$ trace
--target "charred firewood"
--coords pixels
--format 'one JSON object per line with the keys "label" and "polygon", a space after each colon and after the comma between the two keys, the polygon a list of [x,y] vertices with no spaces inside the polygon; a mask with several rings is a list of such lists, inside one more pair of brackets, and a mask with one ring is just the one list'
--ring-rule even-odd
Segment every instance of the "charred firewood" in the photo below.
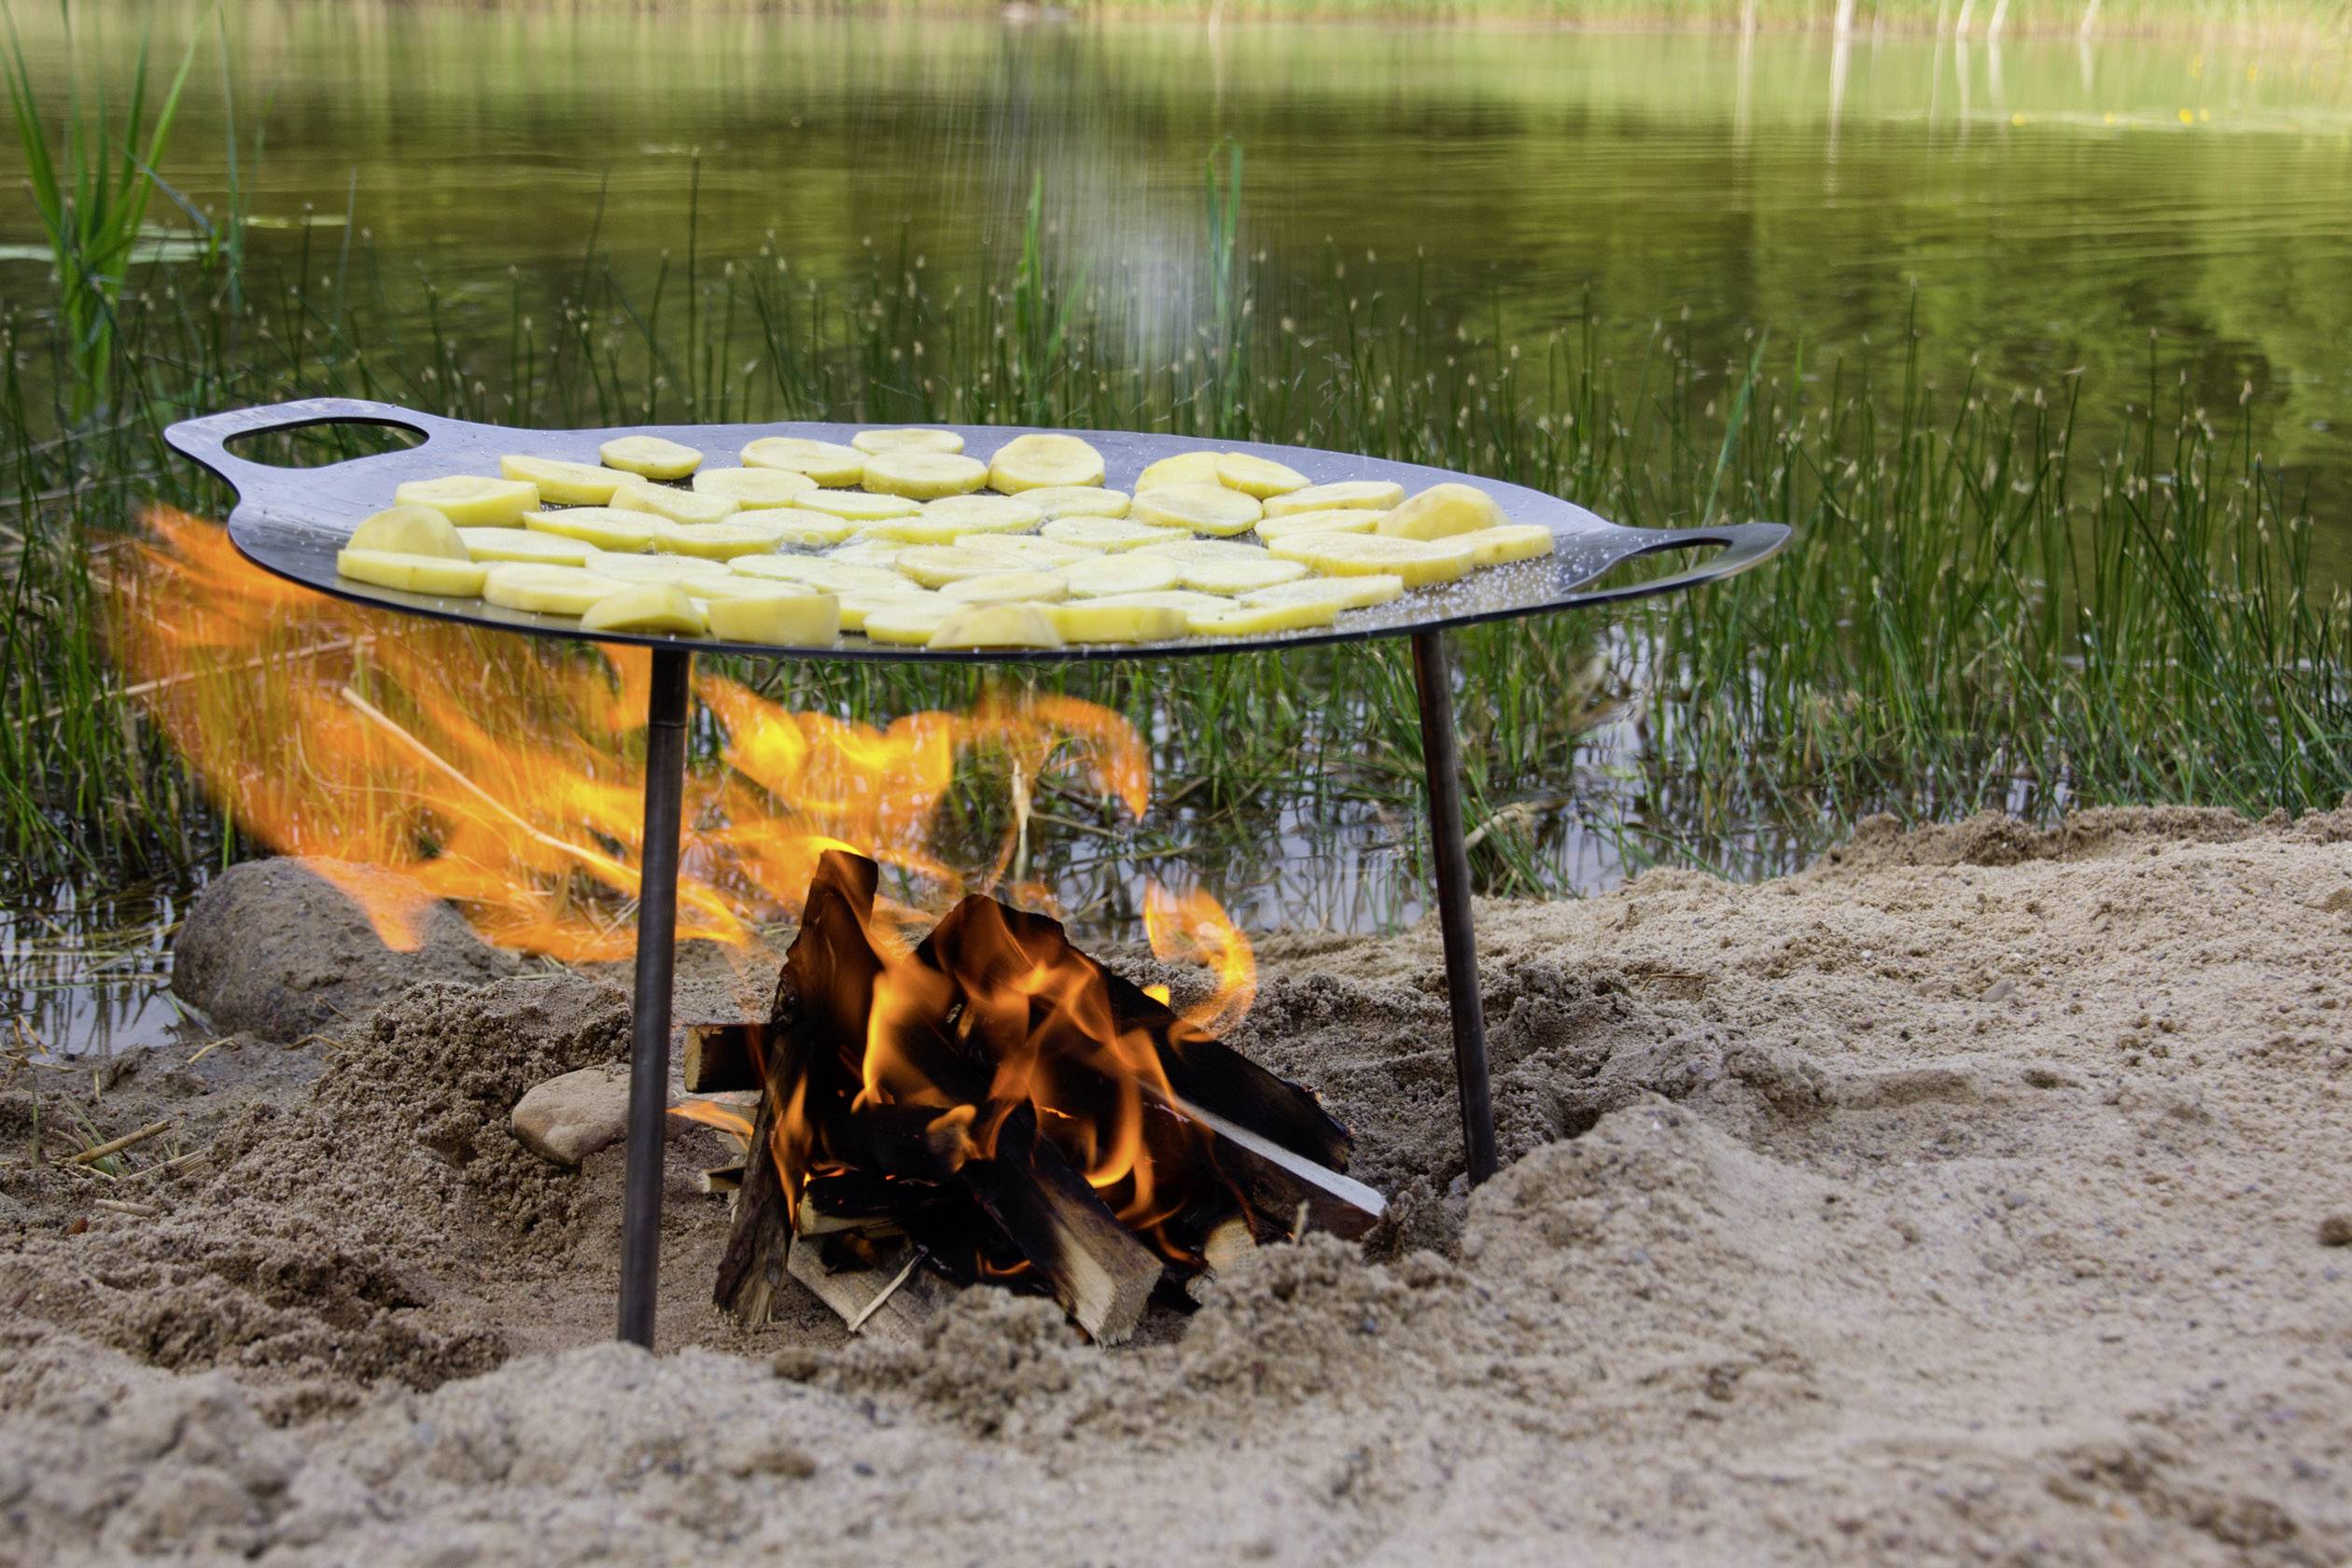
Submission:
{"label": "charred firewood", "polygon": [[687,1027],[681,1056],[681,1075],[685,1091],[693,1095],[761,1088],[763,1081],[759,1064],[764,1056],[768,1024],[753,1022],[696,1023]]}

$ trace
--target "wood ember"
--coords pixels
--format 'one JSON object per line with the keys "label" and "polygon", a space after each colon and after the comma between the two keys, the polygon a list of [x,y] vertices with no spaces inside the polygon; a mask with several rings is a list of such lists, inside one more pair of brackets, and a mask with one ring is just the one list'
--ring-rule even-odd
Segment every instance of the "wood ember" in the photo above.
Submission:
{"label": "wood ember", "polygon": [[876,866],[838,851],[822,859],[766,1025],[699,1026],[689,1034],[693,1083],[734,1088],[749,1063],[763,1090],[715,1291],[719,1303],[749,1324],[766,1321],[788,1275],[854,1321],[912,1333],[947,1287],[986,1280],[1051,1295],[1093,1338],[1110,1344],[1127,1337],[1161,1285],[1184,1286],[1309,1225],[1356,1238],[1377,1224],[1386,1206],[1377,1192],[1343,1175],[1350,1138],[1308,1091],[1262,1069],[1071,945],[1057,922],[974,897],[958,905],[910,952],[875,923]]}

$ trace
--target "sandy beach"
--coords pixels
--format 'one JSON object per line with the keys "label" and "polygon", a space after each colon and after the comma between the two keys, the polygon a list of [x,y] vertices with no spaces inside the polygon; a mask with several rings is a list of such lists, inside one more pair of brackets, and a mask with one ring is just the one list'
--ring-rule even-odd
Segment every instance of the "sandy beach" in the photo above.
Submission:
{"label": "sandy beach", "polygon": [[[1315,1089],[1358,1136],[1354,1173],[1392,1197],[1393,1222],[1363,1248],[1325,1239],[1268,1250],[1220,1279],[1197,1314],[1156,1309],[1131,1347],[1087,1347],[1048,1302],[969,1291],[916,1350],[851,1342],[831,1313],[796,1290],[777,1325],[746,1333],[707,1305],[726,1211],[692,1183],[722,1146],[699,1127],[672,1138],[658,1357],[610,1344],[622,1151],[558,1170],[514,1141],[508,1112],[531,1085],[625,1054],[626,998],[605,979],[527,963],[487,981],[437,979],[295,1046],[245,1036],[196,1062],[153,1053],[87,1072],[20,1067],[0,1097],[0,1561],[526,1562],[1082,1563],[2343,1563],[2352,1544],[2352,808],[2291,822],[2184,810],[2091,812],[2048,833],[1991,818],[1906,834],[1878,820],[1807,874],[1750,887],[1659,871],[1604,897],[1478,908],[1505,1169],[1473,1197],[1462,1183],[1435,929],[1384,941],[1278,932],[1261,941],[1262,992],[1236,1044]],[[60,1169],[60,1153],[165,1118],[203,1160],[113,1181]],[[754,962],[694,977],[755,1007],[770,971]],[[1112,953],[1129,973],[1199,990],[1201,975]]]}

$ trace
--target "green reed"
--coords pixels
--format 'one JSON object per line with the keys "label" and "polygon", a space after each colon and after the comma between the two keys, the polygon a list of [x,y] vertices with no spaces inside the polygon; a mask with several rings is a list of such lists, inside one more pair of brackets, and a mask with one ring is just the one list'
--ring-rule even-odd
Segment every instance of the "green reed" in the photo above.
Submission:
{"label": "green reed", "polygon": [[[1019,247],[947,284],[903,246],[877,245],[848,280],[802,278],[776,245],[715,261],[707,245],[633,289],[585,248],[577,275],[552,287],[516,278],[501,306],[466,305],[387,273],[348,226],[283,279],[242,278],[223,250],[143,274],[119,305],[112,419],[77,424],[67,326],[49,311],[0,323],[10,559],[0,612],[0,835],[27,872],[175,865],[231,844],[111,675],[97,629],[110,557],[150,497],[218,515],[228,497],[161,447],[161,427],[184,413],[296,397],[351,394],[524,427],[820,417],[1157,428],[1291,441],[1437,464],[1534,485],[1640,526],[1762,516],[1796,524],[1799,540],[1774,566],[1684,597],[1463,633],[1456,641],[1469,809],[1479,875],[1497,890],[1555,889],[1576,875],[1567,829],[1581,824],[1626,862],[1679,861],[1745,874],[1786,867],[1867,810],[1929,819],[2005,805],[2038,818],[2077,803],[2191,801],[2260,812],[2332,805],[2352,788],[2352,606],[2314,578],[2312,525],[2293,480],[2264,465],[2242,409],[2200,409],[2180,385],[1930,386],[1912,334],[1879,359],[1823,368],[1759,338],[1732,364],[1702,363],[1665,324],[1625,348],[1597,319],[1525,343],[1440,304],[1427,287],[1360,290],[1337,257],[1318,279],[1271,277],[1227,227],[1239,164],[1218,160],[1205,183],[1211,249],[1197,273],[1082,273],[1057,261],[1041,200]],[[1114,706],[1154,735],[1164,805],[1139,832],[1082,801],[1055,801],[1036,836],[1067,859],[1172,854],[1247,874],[1275,821],[1414,847],[1421,754],[1407,660],[1383,643],[1150,665],[989,672],[853,665],[733,666],[777,697],[870,718],[971,701],[997,683],[1029,682]],[[275,461],[330,461],[386,438],[329,427],[279,441]],[[1003,809],[985,777],[949,805],[980,835]],[[2102,446],[2084,450],[2085,405],[2102,410]],[[1188,288],[1174,313],[1144,307]]]}

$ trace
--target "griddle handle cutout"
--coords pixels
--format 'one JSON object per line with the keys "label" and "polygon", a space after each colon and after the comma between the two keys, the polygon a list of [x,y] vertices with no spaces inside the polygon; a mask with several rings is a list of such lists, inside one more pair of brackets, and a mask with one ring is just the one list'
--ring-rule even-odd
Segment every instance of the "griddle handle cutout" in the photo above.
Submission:
{"label": "griddle handle cutout", "polygon": [[266,502],[273,489],[315,486],[319,477],[345,465],[342,463],[301,469],[258,463],[229,451],[229,441],[322,425],[348,424],[387,427],[409,431],[427,444],[439,434],[466,428],[458,422],[367,399],[324,398],[229,411],[175,423],[163,432],[167,443],[235,488],[242,501]]}
{"label": "griddle handle cutout", "polygon": [[1721,545],[1720,553],[1683,572],[1615,588],[1589,589],[1580,586],[1573,595],[1579,604],[1659,595],[1734,575],[1773,554],[1789,539],[1791,530],[1785,525],[1758,522],[1694,529],[1658,530],[1588,581],[1596,582],[1632,562],[1666,551]]}

